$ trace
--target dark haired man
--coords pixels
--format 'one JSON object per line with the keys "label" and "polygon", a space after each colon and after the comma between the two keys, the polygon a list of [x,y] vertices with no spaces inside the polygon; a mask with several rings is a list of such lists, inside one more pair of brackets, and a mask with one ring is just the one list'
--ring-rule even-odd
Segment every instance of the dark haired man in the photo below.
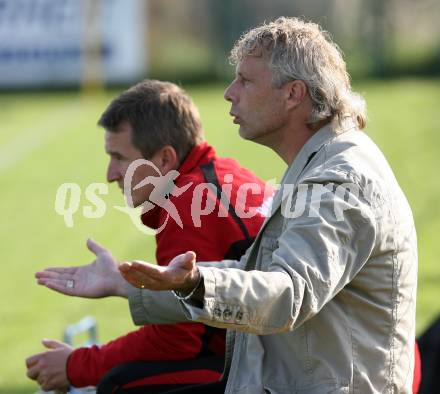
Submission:
{"label": "dark haired man", "polygon": [[[105,150],[110,157],[106,180],[117,183],[132,205],[145,207],[142,222],[148,227],[161,230],[156,235],[156,258],[159,265],[164,266],[176,255],[190,248],[203,260],[220,260],[224,258],[238,258],[252,242],[265,217],[259,209],[272,192],[269,187],[266,191],[264,183],[249,171],[239,166],[235,160],[217,157],[213,148],[204,142],[201,123],[197,108],[181,88],[172,83],[148,80],[134,86],[113,100],[97,123],[105,129]],[[119,389],[129,392],[158,392],[188,384],[212,382],[220,379],[224,357],[224,330],[210,329],[199,323],[187,322],[167,325],[148,325],[104,345],[75,349],[55,341],[49,341],[45,344],[53,349],[27,358],[28,376],[37,381],[43,389],[62,389],[70,385],[80,387],[99,384],[99,392],[104,393]],[[98,287],[92,292],[83,292],[82,282],[86,277],[89,282],[98,283],[105,277],[119,276],[120,295],[127,293],[126,284],[117,270],[117,263],[109,252],[90,239],[87,247],[96,255],[95,268],[86,272],[76,271],[76,279],[51,287],[65,294],[90,297],[105,297],[109,291],[105,286]],[[253,184],[259,190],[241,195],[241,186]],[[164,206],[154,205],[154,196],[163,193]],[[201,206],[194,203],[195,200],[212,206],[207,212],[200,212]],[[237,213],[246,212],[245,218],[240,218]],[[146,182],[152,178],[159,182]],[[175,219],[170,212],[178,213]],[[135,365],[126,363],[141,362]]]}

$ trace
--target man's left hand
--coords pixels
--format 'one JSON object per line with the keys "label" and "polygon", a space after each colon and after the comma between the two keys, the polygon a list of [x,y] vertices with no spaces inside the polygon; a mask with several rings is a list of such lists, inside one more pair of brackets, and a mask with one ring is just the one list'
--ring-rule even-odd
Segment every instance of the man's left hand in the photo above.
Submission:
{"label": "man's left hand", "polygon": [[136,287],[152,290],[175,290],[183,293],[192,291],[196,286],[200,278],[200,274],[195,264],[196,256],[194,252],[187,252],[187,253],[176,256],[168,266],[164,267],[147,263],[140,261],[126,262],[119,265],[119,269],[123,277],[131,284]]}
{"label": "man's left hand", "polygon": [[31,380],[36,380],[44,391],[55,390],[60,393],[66,393],[70,384],[66,374],[67,359],[73,350],[72,347],[62,342],[54,340],[45,340],[42,341],[44,346],[50,350],[33,355],[26,359],[27,375]]}

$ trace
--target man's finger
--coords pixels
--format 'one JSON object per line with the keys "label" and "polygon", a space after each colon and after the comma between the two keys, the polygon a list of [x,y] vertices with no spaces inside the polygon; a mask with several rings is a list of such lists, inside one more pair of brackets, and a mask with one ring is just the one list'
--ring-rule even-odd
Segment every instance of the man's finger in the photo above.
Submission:
{"label": "man's finger", "polygon": [[90,251],[96,255],[97,255],[100,253],[106,252],[108,250],[96,242],[91,239],[88,239],[87,242],[87,246]]}
{"label": "man's finger", "polygon": [[40,372],[40,368],[37,361],[37,363],[27,369],[27,377],[33,380],[37,380]]}
{"label": "man's finger", "polygon": [[196,260],[196,256],[195,252],[191,251],[187,251],[184,255],[181,255],[181,267],[186,268],[184,269],[192,270],[194,267]]}
{"label": "man's finger", "polygon": [[52,275],[59,274],[57,275],[64,274],[68,274],[72,275],[77,271],[78,267],[51,267],[43,270],[44,271],[39,271],[35,273],[35,277],[37,277],[47,275]]}
{"label": "man's finger", "polygon": [[38,362],[39,358],[39,354],[38,354],[28,357],[25,361],[27,369],[33,366]]}
{"label": "man's finger", "polygon": [[158,276],[162,273],[167,270],[167,267],[159,266],[161,265],[152,264],[136,260],[131,263],[131,271],[135,272],[136,271],[141,273],[145,275],[157,277]]}
{"label": "man's finger", "polygon": [[169,265],[176,265],[176,264],[180,265],[184,265],[193,261],[195,262],[196,256],[195,252],[192,251],[188,251],[188,252],[178,255],[171,260]]}
{"label": "man's finger", "polygon": [[118,265],[119,272],[129,272],[131,269],[131,262],[123,262]]}
{"label": "man's finger", "polygon": [[42,374],[39,374],[37,381],[43,391],[46,391],[44,392],[51,390],[51,388],[47,383],[47,377]]}
{"label": "man's finger", "polygon": [[40,279],[36,282],[40,285],[42,285],[50,289],[66,295],[72,296],[76,296],[77,295],[77,291],[75,288],[67,287],[67,281],[65,280],[49,279]]}
{"label": "man's finger", "polygon": [[196,260],[196,253],[193,251],[187,251],[185,254],[187,257],[193,260]]}
{"label": "man's finger", "polygon": [[149,283],[149,279],[145,275],[143,276],[136,272],[131,271],[127,272],[122,272],[121,270],[121,274],[125,280],[135,287],[140,288],[150,288]]}
{"label": "man's finger", "polygon": [[52,349],[56,349],[62,347],[66,347],[66,345],[62,342],[56,340],[44,339],[43,338],[42,343],[46,348]]}
{"label": "man's finger", "polygon": [[148,263],[141,261],[135,260],[133,261],[120,263],[118,267],[120,272],[122,273],[122,272],[126,273],[131,272],[133,273],[138,272],[145,273],[143,274],[148,275],[152,272],[161,272],[167,269],[164,267],[157,265]]}
{"label": "man's finger", "polygon": [[162,282],[164,279],[164,272],[166,271],[166,267],[163,267],[139,261],[133,261],[119,272],[132,284],[136,287],[140,287],[143,283],[148,289],[151,284],[158,284],[158,282]]}
{"label": "man's finger", "polygon": [[66,280],[73,279],[73,274],[71,273],[62,273],[51,271],[44,271],[42,272],[37,272],[35,275],[36,278],[45,280],[48,279],[62,279]]}
{"label": "man's finger", "polygon": [[149,280],[149,278],[148,276],[134,270],[123,272],[125,271],[121,271],[121,275],[127,280],[127,277],[131,283],[132,282],[142,283]]}

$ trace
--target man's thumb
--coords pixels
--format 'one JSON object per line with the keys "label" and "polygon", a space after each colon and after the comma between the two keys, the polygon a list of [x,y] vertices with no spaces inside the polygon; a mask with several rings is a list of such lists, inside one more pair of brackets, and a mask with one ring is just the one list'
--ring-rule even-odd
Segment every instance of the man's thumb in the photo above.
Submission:
{"label": "man's thumb", "polygon": [[189,270],[193,269],[196,261],[196,256],[195,252],[191,251],[187,251],[182,257],[182,260],[183,266]]}
{"label": "man's thumb", "polygon": [[96,242],[91,239],[88,239],[87,242],[87,246],[90,251],[96,255],[98,255],[98,254],[106,251],[106,249],[102,246]]}
{"label": "man's thumb", "polygon": [[62,342],[56,340],[44,339],[43,338],[42,343],[46,348],[52,349],[56,349],[61,347],[65,347],[67,345]]}

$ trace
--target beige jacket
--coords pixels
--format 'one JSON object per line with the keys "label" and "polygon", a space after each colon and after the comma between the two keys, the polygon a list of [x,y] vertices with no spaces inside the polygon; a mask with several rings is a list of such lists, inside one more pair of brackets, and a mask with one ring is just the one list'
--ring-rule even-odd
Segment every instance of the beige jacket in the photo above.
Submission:
{"label": "beige jacket", "polygon": [[203,310],[187,302],[179,301],[169,292],[149,292],[131,288],[129,297],[132,315],[136,324],[177,322],[187,319],[228,329],[227,365],[230,369],[226,393],[291,393],[313,394],[336,393],[411,393],[413,372],[417,265],[417,250],[415,230],[411,210],[389,166],[379,149],[363,132],[353,129],[337,135],[327,126],[319,131],[307,142],[285,174],[281,187],[274,199],[272,211],[252,246],[240,261],[201,264],[205,290]]}

